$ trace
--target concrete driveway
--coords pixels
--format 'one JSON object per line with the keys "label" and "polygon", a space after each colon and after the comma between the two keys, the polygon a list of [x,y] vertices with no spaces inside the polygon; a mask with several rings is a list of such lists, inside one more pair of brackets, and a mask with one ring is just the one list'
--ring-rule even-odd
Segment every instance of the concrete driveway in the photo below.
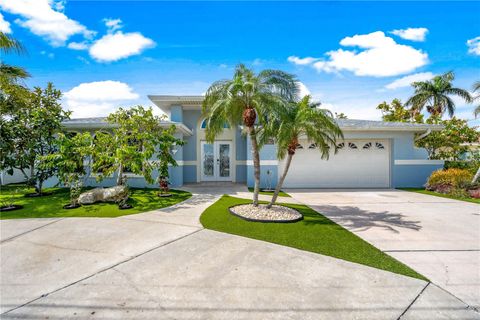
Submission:
{"label": "concrete driveway", "polygon": [[408,265],[428,278],[434,283],[451,293],[473,308],[480,309],[480,205],[410,192],[397,190],[286,190],[297,200],[310,206],[361,237],[378,248]]}
{"label": "concrete driveway", "polygon": [[0,221],[1,238],[0,249],[0,299],[2,319],[400,319],[479,319],[479,315],[453,296],[435,285],[419,280],[324,256],[268,243],[203,229],[198,220],[200,214],[224,192],[238,195],[238,188],[193,188],[195,195],[188,201],[166,209],[112,219],[77,218],[59,219],[39,219]]}

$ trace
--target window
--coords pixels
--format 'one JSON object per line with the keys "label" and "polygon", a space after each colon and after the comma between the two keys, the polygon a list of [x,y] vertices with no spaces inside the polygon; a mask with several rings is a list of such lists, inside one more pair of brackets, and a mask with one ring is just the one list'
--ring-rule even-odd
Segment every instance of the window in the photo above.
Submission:
{"label": "window", "polygon": [[[201,128],[204,129],[206,128],[206,121],[207,123],[206,119],[204,119],[201,124]],[[229,124],[225,122],[223,128],[230,128]]]}
{"label": "window", "polygon": [[298,143],[297,142],[296,149],[304,149],[302,145]]}
{"label": "window", "polygon": [[372,147],[372,143],[370,142],[366,143],[363,147],[363,149],[370,149]]}
{"label": "window", "polygon": [[310,144],[311,145],[307,148],[310,149],[316,149],[317,147],[318,146],[314,143]]}
{"label": "window", "polygon": [[343,143],[338,144],[337,147],[339,149],[343,149],[345,147],[345,143],[341,142]]}
{"label": "window", "polygon": [[355,143],[349,142],[348,145],[350,149],[358,149],[358,148]]}
{"label": "window", "polygon": [[375,145],[377,149],[385,149],[383,144],[378,142],[376,142]]}

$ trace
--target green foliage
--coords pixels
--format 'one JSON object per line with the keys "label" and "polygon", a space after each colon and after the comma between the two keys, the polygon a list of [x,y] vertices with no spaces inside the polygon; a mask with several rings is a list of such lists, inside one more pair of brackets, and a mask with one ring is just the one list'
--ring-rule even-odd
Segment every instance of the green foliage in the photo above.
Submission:
{"label": "green foliage", "polygon": [[169,165],[174,167],[178,165],[172,154],[172,149],[176,146],[182,146],[186,143],[184,141],[175,137],[174,135],[176,127],[172,126],[164,130],[158,138],[158,149],[157,156],[158,160],[153,163],[158,170],[159,174],[158,178],[158,182],[162,192],[168,192],[169,176]]}
{"label": "green foliage", "polygon": [[[472,100],[475,101],[480,101],[480,81],[478,81],[474,83],[473,87],[473,91],[477,93],[476,96],[474,96]],[[479,104],[475,107],[474,112],[475,117],[478,117],[476,116],[480,115],[480,104]]]}
{"label": "green foliage", "polygon": [[456,118],[456,117],[446,120],[440,120],[434,117],[430,117],[426,122],[432,124],[440,124],[444,126],[444,130],[431,132],[429,135],[417,141],[416,142],[417,147],[425,148],[427,151],[430,159],[436,159],[459,160],[469,149],[469,143],[477,142],[480,137],[480,132],[469,126],[466,120]]}
{"label": "green foliage", "polygon": [[382,120],[390,122],[401,122],[422,123],[424,122],[423,115],[417,110],[413,108],[408,109],[402,104],[401,100],[397,99],[393,99],[391,103],[389,104],[385,101],[378,105],[376,109],[381,110],[382,114]]}
{"label": "green foliage", "polygon": [[55,142],[57,146],[56,151],[53,153],[40,158],[40,168],[51,169],[56,169],[56,174],[60,181],[66,186],[70,188],[71,200],[71,205],[76,205],[79,195],[79,190],[81,190],[83,183],[82,178],[86,177],[86,172],[84,162],[87,161],[92,151],[92,136],[87,132],[83,133],[71,134],[66,135],[62,133],[58,133],[58,137]]}
{"label": "green foliage", "polygon": [[411,85],[414,87],[415,91],[413,96],[409,98],[406,104],[410,106],[414,109],[420,111],[425,108],[432,115],[441,117],[446,111],[452,117],[455,111],[455,104],[450,97],[452,95],[458,96],[467,102],[472,102],[472,97],[468,91],[457,87],[453,87],[452,83],[455,77],[453,72],[448,72],[442,75],[436,76],[432,79],[427,81],[415,82]]}
{"label": "green foliage", "polygon": [[347,114],[346,116],[343,112],[339,113],[335,112],[334,115],[335,113],[335,118],[338,119],[348,119]]}
{"label": "green foliage", "polygon": [[475,174],[480,166],[480,159],[473,159],[468,161],[462,160],[455,160],[451,161],[449,160],[445,161],[444,168],[445,169],[449,169],[453,168],[460,169],[464,169],[469,171],[473,174]]}
{"label": "green foliage", "polygon": [[221,232],[228,233],[312,252],[337,258],[400,274],[425,280],[423,276],[370,244],[319,213],[304,205],[296,204],[281,204],[297,210],[304,216],[304,220],[293,223],[262,223],[245,221],[229,213],[228,208],[235,205],[248,203],[248,200],[224,196],[204,211],[199,220],[205,228]]}
{"label": "green foliage", "polygon": [[[137,106],[130,109],[121,108],[108,116],[107,121],[112,127],[111,132],[99,131],[95,132],[94,146],[92,154],[93,158],[92,171],[98,173],[97,180],[101,180],[117,172],[117,185],[125,185],[127,178],[124,172],[131,172],[137,175],[142,175],[148,183],[155,183],[152,174],[154,169],[159,168],[164,176],[168,178],[168,164],[176,165],[175,161],[169,153],[171,146],[176,143],[180,145],[184,142],[174,137],[175,126],[165,129],[160,126],[162,118],[153,115],[151,108],[146,109],[141,106]],[[151,157],[158,151],[159,161],[151,161]]]}
{"label": "green foliage", "polygon": [[8,87],[8,96],[0,100],[3,113],[2,117],[1,130],[2,151],[0,157],[0,170],[6,170],[11,172],[15,169],[19,169],[31,186],[35,186],[37,193],[41,193],[43,182],[57,172],[55,167],[39,167],[41,157],[49,155],[56,152],[56,135],[63,131],[62,122],[69,118],[70,112],[64,111],[60,105],[61,92],[53,87],[51,82],[44,90],[36,86],[32,92],[26,92],[14,86]]}
{"label": "green foliage", "polygon": [[452,168],[453,169],[442,170],[444,169],[438,170],[433,172],[428,179],[427,184],[427,189],[432,190],[437,190],[442,189],[448,192],[454,189],[465,189],[470,183],[472,179],[473,174],[467,170],[462,169],[458,169]]}

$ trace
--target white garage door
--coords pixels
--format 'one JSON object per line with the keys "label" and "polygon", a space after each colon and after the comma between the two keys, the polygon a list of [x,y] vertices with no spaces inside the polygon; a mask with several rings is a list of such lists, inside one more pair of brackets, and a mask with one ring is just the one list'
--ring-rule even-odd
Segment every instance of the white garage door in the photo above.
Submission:
{"label": "white garage door", "polygon": [[[300,141],[301,149],[297,150],[294,156],[288,173],[284,183],[284,188],[390,188],[390,145],[388,140],[346,140],[338,145],[340,148],[336,154],[331,154],[328,160],[322,160],[320,153],[314,146],[306,141]],[[285,160],[279,162],[279,175],[283,172]]]}

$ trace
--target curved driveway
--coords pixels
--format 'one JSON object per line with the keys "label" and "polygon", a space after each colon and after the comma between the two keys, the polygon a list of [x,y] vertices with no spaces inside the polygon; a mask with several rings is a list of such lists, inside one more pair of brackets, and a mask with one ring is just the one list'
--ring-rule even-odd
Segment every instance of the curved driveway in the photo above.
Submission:
{"label": "curved driveway", "polygon": [[112,219],[79,218],[57,219],[0,220],[1,239],[0,248],[0,299],[2,319],[242,319],[453,319],[479,319],[478,314],[441,288],[423,281],[324,256],[263,242],[203,229],[198,221],[199,215],[223,193],[243,195],[243,189],[237,186],[208,187],[200,186],[192,189],[195,195],[185,202],[166,209]]}

